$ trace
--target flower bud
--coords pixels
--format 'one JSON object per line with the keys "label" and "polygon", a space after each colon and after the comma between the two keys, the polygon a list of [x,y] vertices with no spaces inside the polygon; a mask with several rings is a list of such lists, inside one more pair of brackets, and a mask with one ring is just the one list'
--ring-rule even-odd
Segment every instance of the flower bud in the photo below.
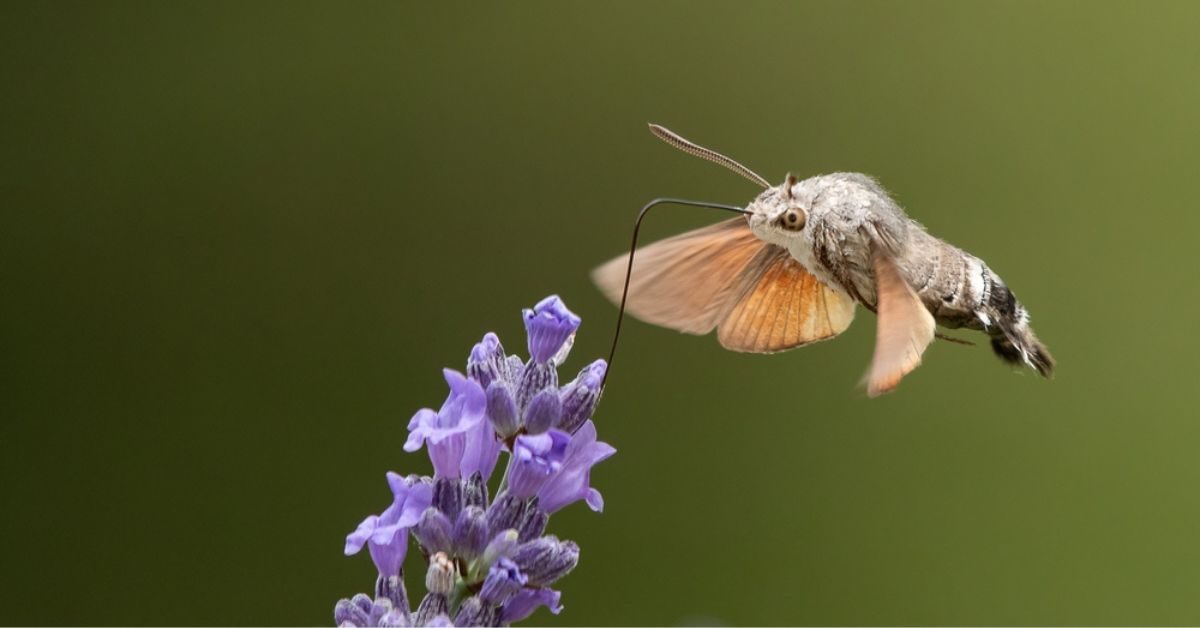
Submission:
{"label": "flower bud", "polygon": [[374,602],[369,613],[369,626],[378,626],[380,619],[387,613],[394,609],[390,600],[386,598],[377,598]]}
{"label": "flower bud", "polygon": [[516,404],[507,384],[500,382],[494,382],[486,389],[486,401],[487,415],[491,422],[496,433],[505,439],[517,433],[521,427]]}
{"label": "flower bud", "polygon": [[456,577],[456,570],[453,561],[443,552],[439,552],[431,556],[430,562],[426,576],[426,587],[429,592],[448,596],[454,588]]}
{"label": "flower bud", "polygon": [[529,434],[539,434],[544,433],[560,421],[563,409],[558,391],[551,388],[537,393],[531,400],[524,416],[524,422],[526,430]]}
{"label": "flower bud", "polygon": [[453,527],[446,515],[436,508],[430,507],[425,510],[417,524],[412,530],[414,535],[427,554],[434,554],[440,552],[449,552],[452,548],[452,537]]}
{"label": "flower bud", "polygon": [[435,624],[439,617],[444,617],[448,622],[449,603],[445,594],[429,592],[424,598],[413,615],[411,622],[413,626],[423,626],[446,625],[448,624]]}
{"label": "flower bud", "polygon": [[489,605],[484,603],[478,596],[471,596],[462,603],[452,625],[459,626],[490,626],[497,625],[498,611]]}
{"label": "flower bud", "polygon": [[409,605],[406,591],[401,571],[401,575],[385,577],[381,576],[377,578],[375,593],[377,602],[380,598],[385,598],[389,600],[393,608],[402,610],[407,616]]}
{"label": "flower bud", "polygon": [[535,362],[531,361],[527,364],[520,377],[514,397],[518,410],[524,410],[536,394],[544,390],[557,388],[558,384],[557,372],[553,364]]}
{"label": "flower bud", "polygon": [[473,560],[485,550],[489,540],[487,519],[484,511],[477,507],[467,507],[462,510],[455,524],[453,536],[453,543],[456,556],[468,562]]}
{"label": "flower bud", "polygon": [[574,380],[563,387],[561,393],[562,407],[562,420],[554,427],[573,434],[584,422],[591,418],[602,392],[602,386],[607,369],[607,363],[602,359],[596,361],[584,368]]}
{"label": "flower bud", "polygon": [[516,497],[507,491],[502,491],[487,511],[489,530],[498,530],[517,529],[524,520],[526,509],[527,500]]}
{"label": "flower bud", "polygon": [[410,628],[412,625],[410,616],[408,612],[394,608],[379,619],[378,624],[379,628]]}
{"label": "flower bud", "polygon": [[489,332],[483,337],[482,341],[473,347],[467,362],[467,374],[485,388],[495,381],[507,381],[509,377],[508,363],[502,346],[496,334]]}
{"label": "flower bud", "polygon": [[537,499],[535,496],[527,508],[526,515],[519,532],[519,541],[523,543],[541,536],[544,532],[548,522],[549,516],[546,512],[537,506]]}
{"label": "flower bud", "polygon": [[456,518],[461,508],[462,496],[462,489],[461,484],[457,478],[437,477],[434,481],[431,505],[440,510],[451,520]]}
{"label": "flower bud", "polygon": [[349,625],[364,627],[369,624],[369,616],[367,612],[357,604],[349,599],[343,598],[336,603],[334,613],[334,621],[338,626]]}
{"label": "flower bud", "polygon": [[462,491],[462,503],[464,508],[474,506],[482,509],[487,507],[488,501],[488,489],[481,472],[476,471],[471,476],[463,482]]}
{"label": "flower bud", "polygon": [[537,587],[549,585],[569,572],[577,565],[579,558],[579,547],[572,541],[559,541],[555,536],[547,536],[525,543],[517,548],[512,559],[527,578],[529,586]]}

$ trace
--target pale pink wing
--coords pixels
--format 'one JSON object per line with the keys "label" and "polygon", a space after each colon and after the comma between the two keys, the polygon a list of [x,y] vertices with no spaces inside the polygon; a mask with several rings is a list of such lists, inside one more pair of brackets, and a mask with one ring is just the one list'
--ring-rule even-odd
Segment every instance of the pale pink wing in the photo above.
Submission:
{"label": "pale pink wing", "polygon": [[746,267],[739,299],[719,328],[718,339],[723,346],[736,352],[771,353],[786,350],[833,337],[845,330],[853,320],[855,304],[847,295],[822,283],[783,248],[772,246],[761,251]]}
{"label": "pale pink wing", "polygon": [[[739,294],[743,271],[755,256],[768,246],[753,235],[745,219],[737,217],[657,242],[636,251],[626,308],[629,313],[643,321],[687,333],[701,335],[712,331],[725,316]],[[628,260],[628,255],[622,255],[593,270],[592,278],[604,294],[616,304],[620,303]]]}
{"label": "pale pink wing", "polygon": [[881,253],[875,255],[873,263],[875,273],[877,296],[877,334],[875,351],[867,379],[867,394],[873,397],[893,390],[904,376],[919,366],[923,352],[934,337],[935,321],[916,293],[903,277],[893,260],[887,255]]}

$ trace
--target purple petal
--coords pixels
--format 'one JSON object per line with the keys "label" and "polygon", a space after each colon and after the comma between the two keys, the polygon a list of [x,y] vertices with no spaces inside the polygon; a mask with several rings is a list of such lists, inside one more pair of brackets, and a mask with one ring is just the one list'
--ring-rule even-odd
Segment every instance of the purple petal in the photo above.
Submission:
{"label": "purple petal", "polygon": [[604,505],[603,497],[599,491],[593,488],[589,488],[584,498],[588,506],[595,512],[602,512]]}
{"label": "purple petal", "polygon": [[441,437],[437,442],[430,438],[428,446],[429,453],[435,472],[435,476],[453,479],[459,478],[459,471],[466,446],[466,435],[461,432]]}
{"label": "purple petal", "polygon": [[444,377],[451,391],[450,399],[457,397],[464,401],[463,411],[474,414],[482,414],[485,404],[484,390],[480,384],[466,377],[462,374],[452,369],[443,369]]}
{"label": "purple petal", "polygon": [[393,472],[387,472],[387,478],[394,497],[393,505],[380,516],[381,520],[390,523],[407,528],[414,526],[420,519],[424,511],[430,506],[432,499],[432,484],[415,475],[401,476]]}
{"label": "purple petal", "polygon": [[418,450],[424,443],[428,431],[436,425],[437,413],[430,409],[426,408],[418,411],[410,420],[408,426],[409,434],[403,449],[407,452],[413,452]]}
{"label": "purple petal", "polygon": [[521,621],[528,617],[540,606],[547,606],[552,613],[557,614],[563,609],[560,604],[561,592],[549,588],[534,589],[525,588],[516,594],[503,608],[500,619],[502,624],[509,624]]}
{"label": "purple petal", "polygon": [[478,471],[485,482],[490,478],[498,459],[501,448],[501,444],[497,439],[491,422],[481,419],[466,435],[465,447],[460,466],[461,477],[469,477]]}
{"label": "purple petal", "polygon": [[385,577],[398,576],[407,551],[408,529],[393,525],[376,529],[368,543],[368,549],[380,575]]}
{"label": "purple petal", "polygon": [[344,554],[348,556],[358,553],[362,548],[376,528],[379,517],[375,515],[370,515],[361,522],[354,532],[347,535],[344,551]]}

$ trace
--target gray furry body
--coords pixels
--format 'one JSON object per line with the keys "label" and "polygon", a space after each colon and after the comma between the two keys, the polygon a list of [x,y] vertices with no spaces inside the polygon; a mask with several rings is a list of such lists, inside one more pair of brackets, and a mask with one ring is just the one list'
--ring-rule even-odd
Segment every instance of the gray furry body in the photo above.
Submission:
{"label": "gray furry body", "polygon": [[[1001,279],[982,260],[934,236],[907,215],[872,178],[858,173],[833,173],[767,188],[749,206],[751,228],[760,239],[786,248],[806,268],[825,283],[839,289],[873,312],[877,307],[872,257],[882,252],[895,260],[905,278],[939,325],[949,328],[966,328],[984,331],[991,336],[993,349],[1005,361],[1025,364],[1048,376],[1054,361],[1030,329],[1028,313]],[[788,211],[803,211],[800,229],[792,230],[780,228]]]}

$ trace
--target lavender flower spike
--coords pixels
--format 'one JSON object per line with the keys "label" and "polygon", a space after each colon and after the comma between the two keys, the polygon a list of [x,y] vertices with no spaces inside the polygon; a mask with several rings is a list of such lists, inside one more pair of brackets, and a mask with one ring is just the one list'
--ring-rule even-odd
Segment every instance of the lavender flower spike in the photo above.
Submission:
{"label": "lavender flower spike", "polygon": [[[567,356],[581,321],[554,295],[523,311],[531,359],[505,354],[498,337],[490,332],[470,351],[465,374],[447,369],[443,373],[450,392],[439,410],[421,409],[409,421],[405,452],[426,448],[434,469],[434,477],[386,475],[394,500],[381,514],[368,516],[346,539],[345,552],[352,555],[367,547],[379,573],[372,596],[361,593],[338,601],[333,612],[336,625],[354,628],[429,626],[507,626],[522,620],[544,605],[554,614],[561,612],[560,592],[549,588],[579,564],[580,547],[546,533],[552,513],[575,501],[584,500],[596,511],[604,505],[599,492],[590,487],[590,469],[616,450],[597,440],[596,425],[590,420],[598,402],[607,365],[600,359],[585,367],[574,380],[560,387],[558,369]],[[420,557],[425,561],[425,593],[413,609],[402,573],[410,534],[418,541]],[[508,454],[502,480],[488,482],[502,452]],[[488,485],[501,487],[491,496]]]}
{"label": "lavender flower spike", "polygon": [[528,345],[532,361],[539,363],[546,363],[553,360],[556,365],[566,358],[564,350],[568,351],[574,335],[581,323],[581,319],[569,310],[557,295],[552,295],[537,303],[533,309],[524,310],[523,315],[528,336]]}
{"label": "lavender flower spike", "polygon": [[417,412],[410,421],[408,427],[410,434],[404,446],[404,451],[413,452],[426,443],[434,466],[436,476],[454,479],[460,477],[460,466],[467,448],[467,434],[477,428],[479,423],[484,421],[486,404],[484,392],[480,384],[451,369],[444,369],[444,377],[452,392],[438,412],[426,408]]}
{"label": "lavender flower spike", "polygon": [[616,450],[606,443],[598,442],[595,424],[590,420],[585,422],[573,436],[566,450],[561,469],[538,490],[539,504],[544,511],[551,514],[573,502],[584,499],[592,510],[599,512],[603,510],[603,500],[599,491],[590,487],[590,473],[591,467],[614,454]]}

